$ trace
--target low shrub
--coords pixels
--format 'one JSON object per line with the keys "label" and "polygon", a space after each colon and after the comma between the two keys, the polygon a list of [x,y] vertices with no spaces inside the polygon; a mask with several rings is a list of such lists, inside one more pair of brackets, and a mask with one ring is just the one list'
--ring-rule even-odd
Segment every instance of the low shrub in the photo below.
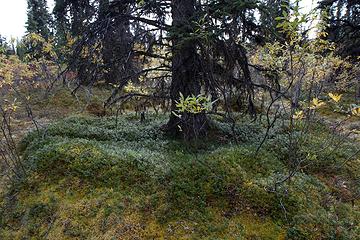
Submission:
{"label": "low shrub", "polygon": [[[322,142],[333,135],[317,126],[305,142],[299,145],[297,151],[305,164],[289,178],[292,168],[288,161],[289,154],[286,129],[276,126],[270,133],[263,147],[256,153],[258,145],[263,136],[264,129],[241,124],[235,127],[237,132],[244,135],[242,143],[234,144],[231,136],[225,141],[207,141],[207,145],[197,149],[187,143],[167,138],[158,130],[165,122],[165,118],[149,116],[147,123],[141,123],[135,115],[126,115],[117,119],[113,117],[101,118],[74,116],[53,124],[39,133],[33,132],[24,138],[19,148],[29,170],[29,178],[18,187],[19,196],[15,202],[17,207],[9,212],[5,201],[0,208],[3,214],[0,219],[0,236],[7,236],[3,239],[19,239],[26,236],[41,238],[55,215],[68,224],[53,223],[55,228],[48,234],[87,239],[94,234],[100,238],[107,234],[114,236],[125,226],[132,226],[123,233],[142,238],[161,237],[165,238],[189,236],[199,239],[209,239],[221,236],[225,239],[276,239],[280,237],[290,239],[357,239],[359,211],[351,207],[352,201],[344,199],[344,183],[349,191],[356,192],[356,175],[360,169],[352,161],[336,173],[341,184],[333,183],[330,177],[334,168],[347,159],[354,146],[349,142],[338,148],[334,144],[326,150],[317,152]],[[230,131],[230,126],[218,121],[213,124],[218,126],[217,131]],[[247,221],[255,222],[263,228],[260,232],[254,231]],[[31,219],[24,224],[23,217]],[[56,200],[49,201],[54,195]]]}

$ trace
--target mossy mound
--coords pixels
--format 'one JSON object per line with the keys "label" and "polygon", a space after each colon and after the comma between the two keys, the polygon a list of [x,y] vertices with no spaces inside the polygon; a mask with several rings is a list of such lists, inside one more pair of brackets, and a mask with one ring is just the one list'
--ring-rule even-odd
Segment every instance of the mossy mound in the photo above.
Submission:
{"label": "mossy mound", "polygon": [[[357,197],[346,196],[344,188],[332,183],[331,179],[335,177],[347,184],[347,191],[355,195],[359,190],[355,182],[359,169],[359,160],[351,160],[340,169],[334,170],[350,157],[357,146],[347,143],[342,147],[333,146],[329,152],[323,153],[316,152],[323,140],[328,138],[330,133],[321,126],[314,127],[310,141],[300,147],[312,163],[297,172],[290,180],[280,184],[274,190],[274,183],[287,176],[290,167],[286,160],[286,131],[279,127],[270,134],[269,139],[259,153],[254,154],[264,131],[258,124],[242,124],[235,129],[243,142],[235,144],[230,141],[207,140],[206,142],[189,143],[165,138],[159,129],[166,119],[152,117],[142,124],[134,115],[126,115],[117,120],[113,118],[72,117],[56,123],[39,133],[33,132],[24,139],[19,147],[29,169],[29,175],[26,181],[14,185],[11,193],[3,200],[0,215],[0,239],[358,239],[360,235],[360,215]],[[219,130],[229,133],[229,127],[223,123],[216,123]]]}

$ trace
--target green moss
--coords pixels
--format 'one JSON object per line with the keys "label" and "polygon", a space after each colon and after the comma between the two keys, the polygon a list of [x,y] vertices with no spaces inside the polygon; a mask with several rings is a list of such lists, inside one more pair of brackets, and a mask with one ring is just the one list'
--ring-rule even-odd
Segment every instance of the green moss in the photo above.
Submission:
{"label": "green moss", "polygon": [[[322,126],[315,126],[308,141],[299,146],[299,156],[305,156],[307,161],[314,161],[311,165],[304,168],[283,184],[275,184],[288,176],[287,131],[280,128],[274,129],[263,149],[256,155],[257,143],[264,131],[256,127],[238,126],[237,131],[245,136],[242,143],[234,145],[229,141],[209,141],[207,146],[196,149],[181,141],[169,139],[159,133],[160,126],[165,122],[165,118],[150,117],[147,123],[141,124],[135,115],[121,117],[117,122],[115,118],[93,118],[78,116],[68,118],[51,125],[39,135],[34,132],[24,138],[19,148],[31,173],[25,182],[13,187],[18,193],[9,206],[9,201],[4,200],[0,209],[0,239],[44,238],[53,239],[173,239],[334,239],[356,239],[359,223],[359,207],[351,208],[351,202],[339,199],[342,187],[329,187],[330,169],[347,159],[356,146],[346,142],[343,148],[332,147],[330,152],[319,153],[317,149],[322,139],[328,139],[330,132]],[[346,182],[351,190],[356,191],[356,186],[349,183],[356,178],[359,168],[350,161],[346,169],[337,172]],[[221,130],[226,132],[227,126],[221,122]],[[328,169],[320,175],[321,169]]]}

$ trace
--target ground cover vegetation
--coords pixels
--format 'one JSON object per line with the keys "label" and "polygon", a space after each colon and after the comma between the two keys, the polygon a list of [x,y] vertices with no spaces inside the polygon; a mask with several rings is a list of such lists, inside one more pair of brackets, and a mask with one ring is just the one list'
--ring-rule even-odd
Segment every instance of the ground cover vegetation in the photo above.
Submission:
{"label": "ground cover vegetation", "polygon": [[137,0],[56,0],[54,9],[50,11],[45,0],[28,0],[27,34],[19,41],[0,38],[0,122],[1,138],[0,239],[356,239],[360,238],[360,147],[360,121],[359,4],[355,1],[320,1],[315,9],[304,13],[300,1],[178,0],[167,1]]}

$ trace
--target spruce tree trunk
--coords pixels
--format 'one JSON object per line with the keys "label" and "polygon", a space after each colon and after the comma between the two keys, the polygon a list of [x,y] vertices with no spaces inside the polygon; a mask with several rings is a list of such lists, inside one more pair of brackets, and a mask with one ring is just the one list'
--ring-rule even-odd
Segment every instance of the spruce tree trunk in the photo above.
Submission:
{"label": "spruce tree trunk", "polygon": [[[108,67],[106,67],[106,72],[104,75],[104,80],[108,83],[125,84],[118,81],[123,78],[130,75],[134,75],[133,56],[131,53],[132,47],[132,37],[130,27],[130,22],[127,20],[123,20],[123,18],[115,18],[112,23],[107,26],[108,28],[106,32],[105,36],[103,40],[103,50],[102,50],[104,65]],[[100,17],[106,19],[107,15],[126,14],[127,9],[129,4],[124,3],[120,4],[112,3],[108,0],[100,0]]]}
{"label": "spruce tree trunk", "polygon": [[[195,0],[172,0],[172,17],[173,21],[172,25],[174,29],[173,36],[172,79],[170,92],[171,102],[171,108],[172,112],[177,110],[176,103],[179,99],[181,92],[184,96],[199,95],[201,91],[200,66],[199,57],[196,50],[196,42],[193,40],[185,39],[192,31],[192,21],[196,20],[195,17]],[[184,112],[186,113],[181,113],[181,118],[178,117],[171,113],[169,121],[167,124],[167,131],[170,135],[177,136],[182,136],[188,139],[196,138],[202,136],[206,133],[208,126],[207,118],[205,113],[192,114]]]}

